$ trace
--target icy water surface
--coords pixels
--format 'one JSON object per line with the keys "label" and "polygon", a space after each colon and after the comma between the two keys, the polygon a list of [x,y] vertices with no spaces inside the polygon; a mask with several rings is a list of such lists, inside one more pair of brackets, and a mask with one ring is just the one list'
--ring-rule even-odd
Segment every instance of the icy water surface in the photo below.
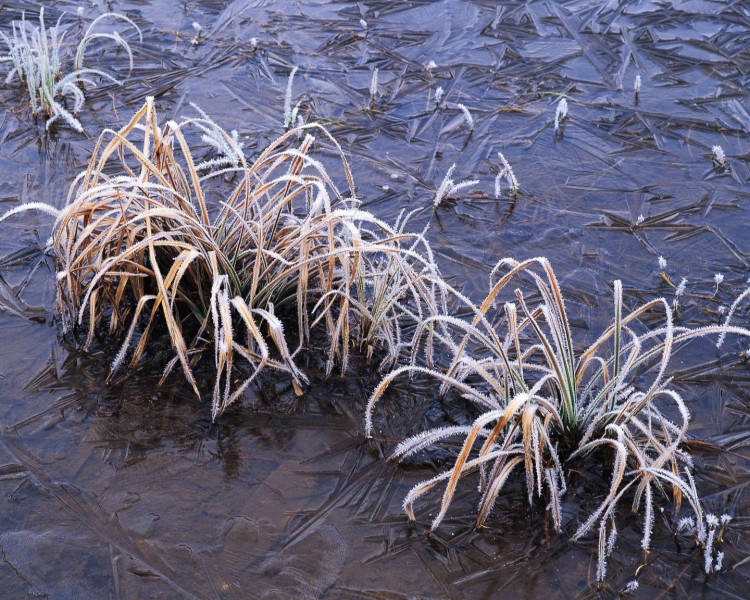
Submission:
{"label": "icy water surface", "polygon": [[[745,2],[604,2],[600,0],[511,2],[330,2],[135,0],[83,3],[88,20],[110,8],[130,15],[144,31],[143,45],[128,32],[135,51],[135,70],[123,88],[105,85],[89,92],[81,117],[87,136],[63,128],[50,136],[31,121],[19,88],[5,85],[0,94],[0,209],[34,200],[63,204],[70,183],[86,163],[101,128],[125,123],[148,95],[154,95],[164,120],[190,114],[189,101],[199,105],[227,130],[237,129],[251,157],[281,132],[287,75],[297,65],[292,97],[306,120],[324,121],[345,149],[365,208],[390,221],[403,209],[427,208],[411,225],[415,230],[427,226],[442,269],[477,300],[484,291],[490,267],[502,256],[549,256],[562,281],[581,346],[611,320],[612,279],[622,278],[628,307],[673,290],[659,277],[657,257],[664,255],[671,280],[688,279],[680,319],[693,325],[719,322],[719,310],[742,290],[749,275],[750,5]],[[712,344],[690,345],[674,362],[678,387],[690,401],[699,482],[709,508],[735,516],[725,547],[727,572],[706,578],[698,550],[677,544],[659,517],[651,554],[642,556],[637,519],[623,529],[603,591],[595,589],[596,539],[571,544],[567,539],[602,495],[601,473],[583,473],[575,493],[591,495],[591,505],[565,502],[565,534],[546,536],[543,507],[528,508],[524,490],[509,488],[482,532],[472,529],[473,491],[465,488],[439,532],[427,535],[437,496],[417,505],[417,523],[408,523],[400,508],[408,488],[436,472],[431,461],[400,467],[382,460],[397,440],[439,417],[432,384],[401,381],[381,412],[392,427],[373,443],[363,440],[363,406],[379,376],[360,363],[349,376],[322,380],[316,352],[306,359],[312,383],[301,399],[284,382],[269,376],[236,407],[212,424],[208,402],[201,403],[176,379],[161,389],[148,369],[108,385],[104,382],[116,346],[103,342],[79,353],[53,320],[54,267],[41,250],[49,233],[50,219],[30,214],[2,226],[0,274],[0,597],[95,598],[553,598],[614,597],[635,577],[640,598],[745,598],[749,595],[748,446],[750,438],[747,347],[731,339],[720,358]],[[23,9],[31,19],[44,4],[49,22],[67,9],[74,39],[80,31],[75,15],[78,2],[11,1],[0,4],[0,27],[6,32]],[[457,199],[431,211],[435,190],[455,162],[454,180],[479,179]],[[521,184],[520,196],[493,194],[499,151],[510,161]],[[127,57],[91,48],[90,63],[123,71]],[[554,109],[563,94],[570,107],[561,136],[554,133]],[[719,144],[729,157],[729,169],[713,168],[710,147]],[[370,98],[372,71],[378,68],[377,96]],[[475,122],[472,132],[458,103],[467,107]],[[203,27],[200,43],[193,44],[195,21]],[[633,92],[636,74],[643,82],[638,99]],[[725,276],[715,296],[714,273]],[[744,306],[737,322],[748,323]]]}

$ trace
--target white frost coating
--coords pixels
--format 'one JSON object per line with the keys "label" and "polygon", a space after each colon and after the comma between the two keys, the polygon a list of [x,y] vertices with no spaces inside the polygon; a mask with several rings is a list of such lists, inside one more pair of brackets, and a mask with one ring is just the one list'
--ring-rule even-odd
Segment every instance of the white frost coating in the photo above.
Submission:
{"label": "white frost coating", "polygon": [[568,111],[568,104],[566,98],[561,98],[557,106],[555,114],[555,132],[559,133],[561,127],[564,121],[567,117]]}

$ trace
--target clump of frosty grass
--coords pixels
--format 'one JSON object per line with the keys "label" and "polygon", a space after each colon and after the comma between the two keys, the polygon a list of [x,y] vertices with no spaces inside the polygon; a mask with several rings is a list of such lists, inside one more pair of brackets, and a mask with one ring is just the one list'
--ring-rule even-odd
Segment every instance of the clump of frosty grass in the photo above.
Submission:
{"label": "clump of frosty grass", "polygon": [[[85,52],[90,43],[98,39],[109,40],[124,50],[128,55],[131,71],[133,67],[133,55],[129,44],[116,31],[112,33],[97,32],[96,27],[105,20],[121,20],[132,26],[141,37],[141,31],[133,21],[124,15],[110,12],[101,15],[92,21],[76,48],[71,72],[64,73],[63,66],[64,41],[67,31],[61,31],[60,25],[63,14],[54,26],[46,28],[43,7],[39,16],[39,26],[32,28],[27,22],[23,13],[20,22],[13,22],[11,38],[1,31],[0,36],[8,47],[8,53],[0,56],[0,62],[8,62],[13,65],[6,77],[6,84],[16,77],[26,85],[33,114],[48,117],[46,125],[47,130],[56,121],[61,119],[78,132],[82,132],[82,125],[74,115],[80,111],[84,104],[84,84],[94,84],[92,77],[100,77],[120,85],[121,81],[101,70],[83,67]],[[72,109],[65,108],[62,98],[71,97],[74,103]]]}
{"label": "clump of frosty grass", "polygon": [[[382,367],[394,363],[403,348],[402,327],[445,310],[438,274],[423,236],[403,232],[407,217],[392,227],[358,207],[348,164],[334,139],[316,123],[292,129],[271,143],[252,164],[247,162],[237,140],[205,116],[160,125],[151,97],[124,128],[102,133],[87,169],[72,186],[66,206],[59,211],[42,203],[25,204],[6,213],[0,221],[23,210],[39,210],[56,215],[52,239],[57,271],[57,307],[66,325],[88,329],[86,344],[103,331],[123,342],[111,365],[112,371],[136,365],[159,333],[166,333],[174,355],[163,371],[165,378],[177,365],[200,397],[193,370],[198,359],[211,356],[216,372],[212,411],[215,418],[234,402],[266,366],[288,374],[299,393],[307,378],[294,360],[317,327],[327,339],[328,373],[337,362],[345,372],[352,347],[383,356]],[[316,134],[335,147],[349,191],[346,197],[311,153]],[[208,143],[233,160],[221,155],[215,165],[227,165],[199,176],[186,133],[194,127]],[[234,188],[209,201],[224,174],[233,174]],[[297,146],[291,144],[298,134],[305,136]]]}
{"label": "clump of frosty grass", "polygon": [[[387,374],[370,397],[366,411],[366,435],[373,435],[373,409],[392,382],[403,375],[428,374],[441,382],[441,395],[451,388],[476,407],[479,414],[472,424],[431,429],[403,441],[393,451],[392,458],[401,459],[450,439],[463,440],[453,467],[413,487],[403,502],[410,519],[414,519],[413,504],[434,487],[444,487],[439,510],[431,523],[434,530],[443,522],[460,481],[478,470],[480,496],[475,523],[484,524],[505,484],[514,476],[525,480],[529,503],[542,496],[557,531],[561,533],[561,499],[566,493],[571,470],[585,460],[603,459],[610,466],[610,484],[607,496],[572,536],[575,541],[598,528],[599,539],[598,581],[604,580],[607,558],[613,549],[617,515],[626,503],[643,515],[642,548],[650,549],[655,512],[660,500],[673,504],[676,517],[686,500],[688,530],[704,551],[706,571],[719,570],[722,557],[713,545],[720,531],[713,516],[705,512],[693,479],[691,458],[684,446],[691,415],[681,395],[669,386],[668,365],[676,347],[694,338],[729,333],[750,336],[750,330],[728,324],[691,329],[674,325],[672,308],[666,299],[654,300],[625,313],[620,281],[614,282],[614,315],[612,323],[589,348],[577,352],[558,281],[546,257],[519,262],[503,258],[492,271],[490,292],[479,307],[466,301],[472,319],[465,320],[442,314],[421,321],[413,337],[410,363]],[[539,298],[532,306],[519,288],[497,309],[504,293],[524,274],[533,281]],[[655,312],[663,314],[663,326],[639,332],[641,317]],[[438,323],[451,330],[452,335],[434,335]],[[445,354],[452,357],[443,370],[435,366]],[[644,382],[648,373],[655,373],[649,382]]]}

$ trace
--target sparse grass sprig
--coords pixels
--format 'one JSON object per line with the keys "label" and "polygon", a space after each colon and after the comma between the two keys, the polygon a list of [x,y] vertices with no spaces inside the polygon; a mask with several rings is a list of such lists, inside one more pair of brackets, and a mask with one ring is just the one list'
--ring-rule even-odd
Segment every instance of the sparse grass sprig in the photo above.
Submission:
{"label": "sparse grass sprig", "polygon": [[196,170],[201,171],[221,168],[247,166],[243,151],[244,143],[239,141],[239,134],[237,130],[232,130],[230,135],[210,118],[203,110],[191,102],[190,106],[200,114],[200,118],[189,121],[203,133],[201,139],[216,151],[218,157],[204,161],[196,165]]}
{"label": "sparse grass sprig", "polygon": [[450,197],[453,196],[463,189],[478,185],[479,181],[477,180],[469,180],[457,183],[451,178],[456,166],[454,163],[449,169],[437,190],[432,204],[437,207],[445,200]]}
{"label": "sparse grass sprig", "polygon": [[[435,486],[444,486],[439,510],[431,525],[434,530],[443,520],[460,481],[471,473],[479,471],[478,525],[484,523],[504,486],[516,474],[525,480],[529,502],[543,496],[557,532],[561,531],[561,497],[566,493],[569,468],[602,456],[611,464],[610,486],[603,501],[578,528],[572,539],[578,539],[599,528],[599,581],[605,576],[607,558],[613,550],[618,508],[627,497],[633,509],[643,515],[642,549],[650,550],[656,505],[667,500],[679,515],[684,498],[695,525],[697,543],[703,546],[707,564],[720,564],[702,505],[692,474],[692,461],[685,447],[690,415],[682,396],[669,386],[668,367],[675,348],[690,339],[732,333],[749,336],[750,330],[729,325],[692,328],[674,326],[672,308],[666,299],[655,299],[628,312],[624,308],[621,282],[614,282],[614,321],[587,349],[579,350],[574,343],[560,286],[547,258],[536,258],[520,262],[508,258],[499,262],[490,276],[490,292],[479,307],[469,303],[471,321],[440,314],[431,317],[415,329],[410,364],[390,372],[373,392],[366,409],[365,432],[372,435],[374,407],[394,380],[404,374],[426,373],[441,382],[441,394],[453,389],[479,412],[472,425],[441,427],[415,435],[398,445],[391,458],[400,458],[458,436],[464,440],[450,469],[413,487],[404,503],[408,515],[414,519],[412,504]],[[535,294],[529,297],[518,287],[503,305],[500,299],[523,274],[533,281]],[[664,326],[638,332],[644,317],[656,311],[663,313]],[[435,367],[435,356],[451,356],[444,369]],[[450,333],[437,337],[430,334],[437,323]],[[417,362],[420,346],[425,346],[426,366]],[[439,354],[434,345],[443,344]]]}
{"label": "sparse grass sprig", "polygon": [[511,190],[514,197],[518,197],[519,184],[510,164],[501,152],[498,152],[498,157],[502,168],[498,173],[495,179],[495,195],[496,199],[499,199],[501,195],[501,184],[503,179],[505,179]]}
{"label": "sparse grass sprig", "polygon": [[89,44],[95,40],[100,39],[109,40],[119,47],[127,54],[129,61],[129,71],[133,70],[134,62],[132,50],[128,42],[115,30],[111,33],[95,31],[98,25],[106,20],[117,21],[121,21],[129,25],[137,32],[140,42],[142,42],[142,33],[137,24],[124,14],[112,12],[107,12],[95,18],[89,25],[76,49],[74,68],[75,71],[81,71],[83,68],[84,55]]}
{"label": "sparse grass sprig", "polygon": [[[61,31],[62,14],[54,26],[46,28],[43,7],[39,16],[39,26],[32,29],[27,23],[23,13],[20,22],[13,22],[11,37],[0,31],[0,35],[8,48],[8,54],[0,57],[0,61],[9,62],[13,65],[6,77],[7,84],[16,76],[27,88],[32,114],[47,116],[47,129],[58,120],[62,120],[78,132],[82,131],[82,125],[74,115],[82,109],[84,102],[84,85],[95,85],[93,77],[103,78],[117,84],[122,82],[102,70],[82,67],[86,49],[91,42],[98,39],[109,40],[127,52],[131,71],[133,67],[133,55],[129,44],[117,32],[109,33],[95,32],[97,25],[105,19],[123,20],[130,25],[141,35],[141,31],[131,19],[119,13],[106,13],[93,20],[76,48],[72,71],[66,75],[63,71],[64,55],[64,41],[67,31]],[[66,108],[61,101],[68,96],[74,101],[72,109]]]}
{"label": "sparse grass sprig", "polygon": [[558,103],[555,111],[554,124],[554,131],[556,135],[561,134],[563,129],[563,125],[568,116],[568,104],[566,98],[561,97]]}
{"label": "sparse grass sprig", "polygon": [[298,66],[294,66],[290,73],[288,78],[284,102],[284,129],[289,129],[295,125],[297,120],[300,105],[299,101],[294,107],[292,104],[293,87],[294,77],[298,70]]}
{"label": "sparse grass sprig", "polygon": [[434,110],[437,110],[441,108],[444,96],[445,96],[445,91],[442,86],[438,86],[435,91],[434,100]]}

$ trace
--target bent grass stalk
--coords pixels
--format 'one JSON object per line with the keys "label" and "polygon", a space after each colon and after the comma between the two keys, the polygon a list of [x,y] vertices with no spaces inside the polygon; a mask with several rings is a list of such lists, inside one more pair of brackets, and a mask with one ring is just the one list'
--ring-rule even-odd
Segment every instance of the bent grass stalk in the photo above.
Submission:
{"label": "bent grass stalk", "polygon": [[475,124],[475,120],[468,108],[463,104],[460,103],[456,105],[462,112],[464,116],[467,125],[468,125],[470,134],[474,131]]}

